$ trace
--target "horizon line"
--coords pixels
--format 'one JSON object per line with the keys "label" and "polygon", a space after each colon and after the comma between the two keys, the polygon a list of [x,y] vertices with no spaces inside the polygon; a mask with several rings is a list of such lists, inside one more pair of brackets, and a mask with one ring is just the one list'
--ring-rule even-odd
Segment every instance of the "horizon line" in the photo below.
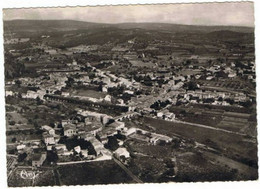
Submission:
{"label": "horizon line", "polygon": [[97,24],[118,25],[116,24],[143,24],[148,23],[165,24],[177,25],[190,26],[198,26],[215,27],[240,27],[255,28],[255,24],[254,26],[242,25],[208,25],[184,24],[177,23],[163,22],[148,22],[150,21],[142,22],[119,22],[115,23],[103,22],[93,22],[81,20],[67,19],[26,19],[20,18],[22,19],[3,19],[3,22],[8,21],[17,21],[21,20],[26,21],[70,21],[83,22]]}

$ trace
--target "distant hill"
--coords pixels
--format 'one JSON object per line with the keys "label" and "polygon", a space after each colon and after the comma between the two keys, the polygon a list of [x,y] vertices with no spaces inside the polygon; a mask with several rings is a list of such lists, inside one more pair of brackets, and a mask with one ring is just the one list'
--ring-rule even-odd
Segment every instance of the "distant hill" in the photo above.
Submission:
{"label": "distant hill", "polygon": [[231,41],[250,42],[253,38],[254,40],[254,33],[252,32],[248,32],[246,33],[233,31],[227,30],[223,30],[219,31],[216,31],[207,33],[206,36],[210,39],[222,40]]}
{"label": "distant hill", "polygon": [[[21,38],[30,38],[31,41],[36,41],[40,39],[42,35],[48,35],[52,37],[44,40],[51,46],[61,48],[73,47],[81,44],[90,45],[118,44],[125,43],[134,38],[138,45],[142,44],[140,47],[135,45],[135,48],[147,47],[150,42],[159,41],[184,41],[192,43],[200,43],[221,41],[241,43],[246,43],[254,41],[254,28],[246,27],[224,26],[204,26],[184,25],[161,23],[128,23],[112,24],[96,23],[68,20],[13,20],[11,21],[4,21],[4,36],[6,39],[14,37]],[[8,47],[12,48],[10,44]]]}
{"label": "distant hill", "polygon": [[211,26],[191,25],[182,25],[178,24],[158,23],[124,23],[122,24],[117,24],[118,27],[121,28],[125,29],[138,28],[150,30],[163,30],[177,32],[188,31],[195,32],[193,31],[208,32],[219,31],[223,30],[227,30],[231,31],[249,33],[254,32],[254,28],[249,27],[229,26]]}
{"label": "distant hill", "polygon": [[130,29],[138,29],[153,30],[159,31],[182,32],[211,32],[224,30],[227,31],[241,32],[246,33],[250,33],[254,32],[254,28],[248,27],[226,26],[208,26],[186,25],[173,24],[163,23],[128,23],[116,24],[94,23],[81,21],[69,20],[13,20],[9,21],[4,21],[4,32],[13,31],[39,31],[37,32],[44,31],[59,31],[82,30],[91,30],[101,28],[107,28]]}
{"label": "distant hill", "polygon": [[109,27],[111,25],[107,24],[103,24],[86,22],[69,20],[13,20],[11,21],[4,21],[4,31],[54,31],[67,31],[71,30],[88,29],[92,29],[105,27]]}

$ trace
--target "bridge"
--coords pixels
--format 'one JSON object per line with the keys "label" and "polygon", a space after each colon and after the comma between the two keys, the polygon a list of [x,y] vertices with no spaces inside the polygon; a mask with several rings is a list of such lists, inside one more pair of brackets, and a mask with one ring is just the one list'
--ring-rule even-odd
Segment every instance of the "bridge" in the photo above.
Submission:
{"label": "bridge", "polygon": [[115,122],[116,121],[122,121],[124,119],[131,119],[133,117],[140,115],[140,113],[136,112],[128,112],[124,114],[116,117],[114,117]]}

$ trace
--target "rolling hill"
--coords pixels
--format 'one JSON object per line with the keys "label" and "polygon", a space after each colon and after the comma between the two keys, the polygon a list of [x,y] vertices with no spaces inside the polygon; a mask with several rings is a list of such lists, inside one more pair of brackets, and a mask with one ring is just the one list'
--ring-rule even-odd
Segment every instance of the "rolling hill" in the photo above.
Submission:
{"label": "rolling hill", "polygon": [[13,31],[39,31],[37,32],[44,31],[60,31],[87,30],[91,30],[101,28],[107,28],[130,29],[138,29],[153,30],[160,31],[181,32],[212,32],[216,31],[227,30],[237,32],[250,33],[254,32],[254,28],[249,27],[227,26],[210,26],[188,25],[184,25],[164,23],[128,23],[114,24],[96,23],[79,21],[71,20],[13,20],[9,21],[4,21],[4,32]]}

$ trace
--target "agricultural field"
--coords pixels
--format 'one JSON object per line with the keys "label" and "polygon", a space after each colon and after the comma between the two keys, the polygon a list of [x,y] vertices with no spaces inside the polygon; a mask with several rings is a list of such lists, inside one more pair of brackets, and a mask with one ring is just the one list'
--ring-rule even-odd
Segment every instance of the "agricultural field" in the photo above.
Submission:
{"label": "agricultural field", "polygon": [[[177,24],[166,16],[163,22],[152,23],[153,15],[140,19],[126,9],[122,18],[110,20],[111,14],[102,8],[102,16],[109,20],[104,23],[89,19],[80,7],[83,16],[81,21],[77,20],[77,15],[66,14],[67,10],[62,9],[61,13],[76,19],[60,20],[48,20],[52,13],[37,20],[15,19],[19,11],[11,9],[3,22],[5,43],[4,48],[5,105],[6,109],[5,118],[7,183],[10,187],[61,186],[178,182],[201,182],[255,180],[259,179],[258,174],[256,102],[256,85],[255,50],[253,17],[248,18],[249,27],[241,27],[227,19],[222,19],[225,26],[219,26],[205,14],[190,18],[194,24],[188,25],[186,21]],[[202,26],[193,21],[201,16]],[[161,16],[166,11],[165,6],[160,6]],[[241,7],[234,4],[231,9],[237,8],[240,14]],[[228,10],[218,15],[226,18]],[[153,4],[148,12],[155,12]],[[185,15],[193,15],[183,9]],[[131,23],[132,18],[139,23]],[[184,20],[178,17],[177,22]],[[245,7],[246,15],[249,9]],[[26,11],[30,18],[30,11]]]}
{"label": "agricultural field", "polygon": [[44,63],[40,64],[42,63],[27,63],[23,64],[25,65],[25,68],[30,69],[34,69],[38,68],[36,69],[51,68],[64,68],[65,65],[61,63],[45,62]]}
{"label": "agricultural field", "polygon": [[236,107],[232,106],[220,106],[210,105],[192,104],[194,105],[182,106],[177,106],[179,107],[174,106],[170,107],[170,111],[176,114],[176,117],[180,120],[188,122],[206,125],[227,130],[230,131],[237,132],[251,136],[255,137],[256,133],[256,121],[253,113],[249,115],[249,110],[245,108]]}
{"label": "agricultural field", "polygon": [[127,140],[125,144],[131,153],[137,155],[139,154],[140,156],[155,157],[160,158],[171,157],[174,153],[173,148],[171,144],[167,145],[152,145],[151,143],[147,142],[141,141],[135,138],[132,139],[128,140]]}
{"label": "agricultural field", "polygon": [[176,177],[174,179],[175,182],[182,182],[215,181],[228,181],[241,180],[240,174],[239,174],[237,169],[232,168],[224,164],[219,164],[216,160],[212,160],[208,157],[204,155],[204,151],[203,153],[197,152],[187,152],[178,155],[177,158],[178,173]]}
{"label": "agricultural field", "polygon": [[68,165],[59,166],[57,169],[58,173],[60,177],[60,184],[63,185],[83,185],[104,184],[109,184],[130,183],[134,183],[134,182],[124,171],[124,170],[119,167],[115,162],[111,160],[107,161],[104,161],[87,163]]}
{"label": "agricultural field", "polygon": [[199,149],[194,149],[195,144],[185,141],[185,142],[181,139],[166,145],[154,145],[136,140],[135,138],[130,140],[127,140],[126,145],[130,153],[132,158],[129,165],[129,169],[138,177],[145,182],[185,182],[208,181],[216,181],[239,180],[248,176],[246,172],[247,170],[250,174],[247,179],[254,179],[252,175],[257,178],[257,172],[252,168],[236,162],[213,153],[206,152]]}
{"label": "agricultural field", "polygon": [[129,166],[129,170],[133,172],[133,174],[134,174],[144,182],[146,183],[150,183],[157,182],[155,183],[162,182],[160,181],[162,177],[161,175],[165,174],[168,169],[162,159],[153,158],[148,156],[137,156],[130,161],[132,161]]}
{"label": "agricultural field", "polygon": [[182,70],[176,73],[183,76],[189,75],[193,75],[198,74],[202,71],[198,70],[189,69],[186,69]]}
{"label": "agricultural field", "polygon": [[18,130],[16,131],[11,131],[7,132],[6,139],[7,144],[11,144],[16,142],[30,140],[40,140],[42,139],[42,135],[34,132],[33,130],[27,131],[22,131]]}
{"label": "agricultural field", "polygon": [[229,106],[212,105],[208,104],[206,105],[202,104],[193,104],[189,106],[192,108],[197,108],[209,110],[220,111],[232,112],[239,113],[250,113],[250,111],[246,108],[243,107]]}
{"label": "agricultural field", "polygon": [[145,62],[138,60],[129,60],[129,62],[133,65],[131,66],[138,67],[147,67],[151,68],[155,65],[151,62]]}
{"label": "agricultural field", "polygon": [[251,139],[246,136],[239,135],[235,134],[207,128],[197,126],[190,124],[172,122],[161,120],[145,117],[139,118],[136,122],[137,127],[147,130],[154,131],[158,133],[164,134],[171,137],[178,135],[183,137],[187,139],[190,139],[208,146],[218,151],[224,155],[230,158],[248,165],[250,166],[257,167],[257,146],[255,140],[246,140]]}
{"label": "agricultural field", "polygon": [[78,89],[76,90],[72,90],[72,94],[70,95],[77,96],[88,97],[95,98],[100,99],[98,98],[103,98],[107,95],[104,93],[93,90],[87,89]]}
{"label": "agricultural field", "polygon": [[28,120],[25,118],[19,113],[15,111],[11,112],[7,112],[6,115],[6,129],[7,131],[12,130],[22,130],[33,129],[33,125],[32,124],[28,124]]}
{"label": "agricultural field", "polygon": [[61,119],[62,115],[66,114],[67,115],[72,115],[74,106],[72,109],[72,105],[69,107],[64,105],[51,102],[45,102],[37,103],[37,101],[29,99],[23,99],[15,98],[11,97],[8,101],[9,105],[12,106],[17,106],[17,107],[21,112],[21,116],[28,120],[28,124],[33,125],[35,129],[35,127],[39,127],[43,125],[48,125],[56,122],[57,118]]}
{"label": "agricultural field", "polygon": [[245,91],[249,92],[250,90],[254,91],[255,90],[254,86],[250,83],[240,79],[233,79],[235,80],[229,79],[225,79],[227,80],[212,81],[204,80],[200,80],[199,79],[198,84],[200,84],[202,88],[209,89],[213,89],[221,91],[225,91],[230,92],[231,90],[236,91]]}

